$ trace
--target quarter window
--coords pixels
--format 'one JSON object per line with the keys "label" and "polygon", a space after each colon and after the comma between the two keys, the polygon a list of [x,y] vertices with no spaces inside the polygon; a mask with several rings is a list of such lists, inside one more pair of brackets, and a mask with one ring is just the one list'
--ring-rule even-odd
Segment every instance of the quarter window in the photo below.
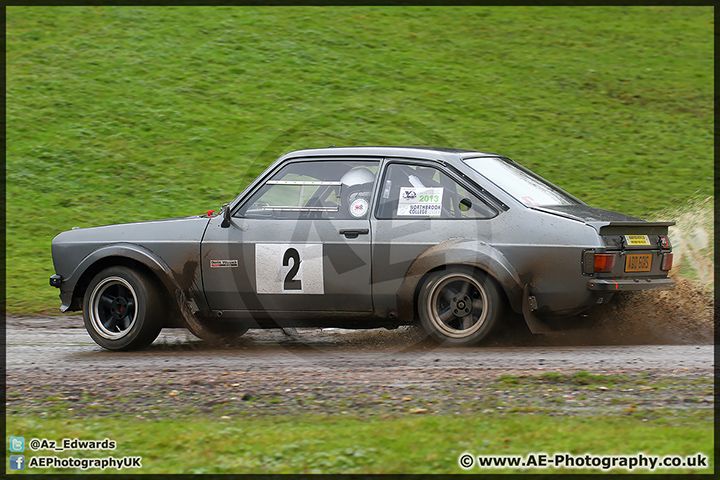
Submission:
{"label": "quarter window", "polygon": [[576,205],[581,204],[562,190],[530,171],[519,167],[514,163],[498,157],[481,157],[465,159],[465,163],[478,173],[486,178],[526,205]]}
{"label": "quarter window", "polygon": [[318,161],[289,163],[269,179],[241,208],[237,215],[247,218],[289,219],[356,219],[366,218],[370,208],[372,191],[378,167],[378,161]]}
{"label": "quarter window", "polygon": [[435,167],[394,163],[388,166],[381,190],[377,218],[413,218],[472,219],[489,218],[498,214],[495,210],[461,185]]}

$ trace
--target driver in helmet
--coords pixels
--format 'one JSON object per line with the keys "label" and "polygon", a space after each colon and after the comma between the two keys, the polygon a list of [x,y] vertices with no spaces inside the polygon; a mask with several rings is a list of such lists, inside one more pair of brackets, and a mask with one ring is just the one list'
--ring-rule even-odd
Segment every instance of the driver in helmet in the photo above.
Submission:
{"label": "driver in helmet", "polygon": [[341,210],[349,215],[349,218],[365,218],[370,208],[370,199],[375,176],[370,170],[364,167],[360,167],[351,170],[344,174],[341,180],[342,205]]}

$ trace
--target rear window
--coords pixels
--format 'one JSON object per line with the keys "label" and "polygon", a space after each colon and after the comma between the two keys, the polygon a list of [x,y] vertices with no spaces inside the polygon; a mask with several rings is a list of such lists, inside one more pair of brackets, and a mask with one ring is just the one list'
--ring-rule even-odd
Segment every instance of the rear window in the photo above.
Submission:
{"label": "rear window", "polygon": [[497,157],[465,158],[465,163],[478,173],[524,204],[529,205],[547,206],[552,205],[575,205],[583,204],[537,175],[507,160]]}

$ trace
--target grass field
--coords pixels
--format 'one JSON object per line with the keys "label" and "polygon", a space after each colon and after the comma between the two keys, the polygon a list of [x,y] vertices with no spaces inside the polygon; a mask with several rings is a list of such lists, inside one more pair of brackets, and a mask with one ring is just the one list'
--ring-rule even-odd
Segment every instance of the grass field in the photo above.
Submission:
{"label": "grass field", "polygon": [[7,303],[11,314],[57,310],[57,291],[46,285],[52,270],[49,247],[53,235],[73,227],[199,214],[234,198],[251,179],[281,154],[296,148],[371,144],[452,146],[498,152],[514,158],[593,205],[645,217],[668,205],[681,204],[692,195],[710,196],[713,188],[713,9],[709,7],[160,7],[8,7],[6,28],[7,50]]}
{"label": "grass field", "polygon": [[[688,456],[702,453],[709,458],[709,468],[661,469],[661,473],[712,473],[714,469],[712,421],[698,422],[692,419],[646,421],[634,416],[557,417],[516,414],[507,416],[481,415],[459,417],[451,415],[432,416],[412,415],[394,418],[370,418],[301,415],[297,417],[279,417],[169,420],[34,418],[10,418],[7,428],[9,434],[23,434],[28,443],[32,438],[58,440],[65,438],[116,440],[117,448],[113,451],[78,452],[59,454],[50,451],[26,452],[26,462],[33,455],[56,455],[62,457],[86,458],[142,456],[142,469],[124,470],[120,473],[180,473],[199,474],[222,473],[462,473],[457,457],[466,452],[476,455],[526,455],[530,453],[568,453],[579,456],[588,453],[595,455],[675,455]],[[597,473],[601,471],[576,468],[541,469],[511,468],[482,469],[476,466],[468,473]],[[26,473],[68,473],[67,469],[44,469],[26,469]],[[647,469],[636,469],[631,473],[647,473]],[[611,473],[628,473],[628,470],[616,469]],[[102,473],[119,473],[109,468]],[[178,463],[179,454],[187,460]]]}
{"label": "grass field", "polygon": [[[650,219],[678,213],[679,273],[711,284],[714,114],[714,24],[712,7],[115,7],[14,7],[6,8],[6,249],[7,311],[15,314],[54,313],[59,308],[58,291],[47,284],[52,268],[49,243],[56,234],[69,228],[200,214],[230,200],[281,154],[299,148],[358,145],[425,145],[469,148],[500,153],[515,159],[590,204]],[[35,438],[115,439],[119,447],[113,452],[63,452],[58,457],[143,456],[141,473],[462,473],[457,460],[463,451],[478,455],[532,453],[689,455],[705,452],[714,471],[714,442],[708,378],[693,395],[665,405],[582,401],[597,411],[570,415],[565,397],[556,392],[557,407],[540,409],[532,404],[504,410],[469,402],[461,414],[433,411],[365,412],[306,414],[300,406],[295,414],[253,416],[250,407],[201,415],[192,401],[182,413],[158,415],[172,403],[163,395],[140,416],[127,414],[126,405],[139,403],[132,395],[97,405],[91,400],[45,399],[34,404],[20,392],[11,398],[6,434]],[[588,470],[505,470],[501,473],[596,473]],[[497,378],[509,392],[520,379]],[[704,469],[663,470],[663,473],[709,473]],[[69,473],[44,469],[24,473]],[[116,408],[112,415],[99,408]]]}

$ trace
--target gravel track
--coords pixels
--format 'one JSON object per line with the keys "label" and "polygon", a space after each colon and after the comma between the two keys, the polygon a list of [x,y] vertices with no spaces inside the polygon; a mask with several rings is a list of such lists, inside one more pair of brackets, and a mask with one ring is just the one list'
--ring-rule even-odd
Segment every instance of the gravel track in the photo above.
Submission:
{"label": "gravel track", "polygon": [[494,346],[455,349],[436,347],[416,329],[349,331],[334,329],[313,329],[252,331],[233,343],[213,346],[200,341],[184,330],[165,330],[150,348],[137,352],[108,352],[95,345],[84,330],[80,317],[11,318],[7,320],[7,381],[9,414],[71,412],[78,416],[134,416],[145,418],[195,413],[217,416],[313,413],[352,413],[360,415],[494,411],[521,411],[560,415],[606,412],[652,416],[655,410],[712,414],[713,345],[585,345],[540,345],[511,347],[498,340]]}

